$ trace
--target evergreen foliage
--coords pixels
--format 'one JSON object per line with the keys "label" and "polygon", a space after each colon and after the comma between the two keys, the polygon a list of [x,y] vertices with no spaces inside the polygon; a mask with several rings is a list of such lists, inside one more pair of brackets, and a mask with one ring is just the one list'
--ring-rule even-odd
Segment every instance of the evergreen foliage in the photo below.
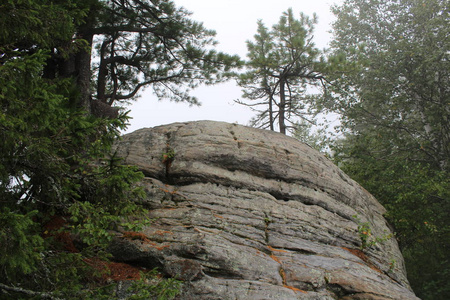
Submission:
{"label": "evergreen foliage", "polygon": [[[41,77],[47,56],[42,50],[35,53],[9,60],[0,66],[1,131],[0,186],[1,203],[0,228],[0,245],[2,252],[0,274],[1,289],[0,298],[5,299],[30,297],[76,299],[85,298],[90,293],[94,299],[98,296],[88,284],[97,277],[88,274],[95,272],[85,262],[86,257],[107,258],[105,250],[112,237],[108,230],[123,226],[130,226],[136,229],[138,224],[133,224],[129,216],[140,215],[145,211],[132,200],[139,197],[140,191],[131,185],[143,176],[132,167],[120,165],[115,157],[108,157],[111,145],[118,135],[118,129],[125,125],[126,115],[115,120],[97,119],[69,106],[68,96],[62,95],[71,81],[51,82]],[[78,235],[80,242],[84,244],[78,252],[69,248],[68,240],[60,239],[70,233]],[[48,224],[58,217],[65,219],[65,225],[50,229]]]}
{"label": "evergreen foliage", "polygon": [[[200,84],[213,84],[227,79],[241,63],[239,58],[215,51],[214,32],[189,19],[190,13],[166,0],[5,0],[0,3],[0,257],[0,299],[112,299],[117,296],[115,287],[100,280],[105,273],[93,267],[92,260],[108,260],[106,249],[112,238],[111,229],[135,230],[146,223],[145,209],[136,202],[143,193],[134,185],[143,175],[133,167],[122,165],[111,151],[111,146],[127,123],[127,114],[107,109],[114,104],[135,99],[143,88],[150,86],[159,98],[199,104],[188,92]],[[337,19],[334,28],[333,54],[325,60],[312,41],[315,19],[301,14],[298,20],[289,9],[270,30],[260,21],[254,41],[248,41],[247,71],[237,79],[250,103],[244,103],[259,112],[252,125],[273,130],[278,123],[282,134],[292,128],[295,136],[307,139],[313,147],[323,147],[324,139],[307,133],[312,121],[312,110],[326,108],[341,115],[343,138],[333,145],[334,159],[338,165],[379,199],[387,209],[387,217],[393,225],[405,259],[410,283],[421,299],[447,299],[450,289],[447,278],[450,273],[449,180],[450,128],[449,91],[450,49],[449,2],[436,0],[346,0],[334,9]],[[149,288],[145,276],[131,288],[138,292],[133,298],[146,297],[172,298],[178,293],[180,284],[173,279],[159,281]],[[321,95],[308,93],[312,87],[322,91]],[[77,244],[69,237],[77,235]]]}
{"label": "evergreen foliage", "polygon": [[197,99],[189,95],[188,91],[202,83],[213,84],[228,78],[232,69],[240,64],[239,58],[215,51],[213,47],[216,43],[214,39],[215,32],[204,28],[202,24],[188,19],[190,13],[183,8],[177,8],[173,2],[160,0],[146,1],[131,0],[123,1],[112,0],[103,2],[103,6],[95,20],[86,31],[96,36],[95,45],[99,60],[94,73],[97,89],[96,99],[109,104],[118,101],[134,98],[141,88],[150,85],[159,99],[168,99],[176,101],[186,101],[192,104],[198,104]]}
{"label": "evergreen foliage", "polygon": [[[120,130],[126,127],[128,118],[126,113],[108,109],[114,102],[135,99],[142,88],[151,85],[160,98],[197,103],[187,92],[201,83],[211,84],[226,79],[229,71],[240,64],[238,57],[216,52],[213,31],[207,30],[200,24],[189,19],[189,13],[175,6],[172,1],[104,0],[7,0],[0,3],[0,189],[0,299],[112,299],[117,296],[115,286],[105,281],[105,272],[96,266],[96,260],[107,264],[109,256],[106,250],[113,237],[111,229],[136,230],[149,222],[145,217],[145,209],[137,203],[143,192],[134,185],[144,176],[134,167],[122,165],[119,159],[111,151],[111,146],[119,137]],[[142,282],[136,282],[133,299],[152,297],[169,300],[179,293],[179,282],[173,279],[150,280],[156,284],[149,286],[143,274]]]}
{"label": "evergreen foliage", "polygon": [[332,45],[336,56],[345,56],[349,70],[331,79],[335,94],[321,103],[342,115],[342,130],[344,138],[335,144],[335,159],[339,166],[372,193],[388,210],[387,217],[394,226],[406,263],[409,280],[415,292],[423,299],[447,299],[450,291],[450,286],[444,276],[449,273],[450,251],[450,229],[448,221],[450,216],[449,148],[450,144],[450,91],[449,84],[450,74],[449,1],[429,0],[392,0],[388,1],[370,0],[348,0],[333,9],[338,19],[334,25],[335,38]]}
{"label": "evergreen foliage", "polygon": [[304,121],[312,123],[311,113],[310,109],[317,96],[307,91],[314,87],[319,89],[323,88],[325,81],[323,73],[325,62],[312,40],[313,36],[314,26],[317,22],[315,14],[312,19],[301,13],[299,19],[295,18],[292,9],[288,9],[281,17],[278,23],[269,30],[259,19],[257,33],[254,37],[255,41],[248,41],[247,44],[249,60],[246,64],[248,71],[239,76],[238,83],[243,89],[243,97],[249,99],[251,102],[237,102],[253,108],[257,113],[256,117],[251,121],[253,126],[274,130],[277,123],[281,133],[286,134],[287,130],[296,127],[297,123]]}

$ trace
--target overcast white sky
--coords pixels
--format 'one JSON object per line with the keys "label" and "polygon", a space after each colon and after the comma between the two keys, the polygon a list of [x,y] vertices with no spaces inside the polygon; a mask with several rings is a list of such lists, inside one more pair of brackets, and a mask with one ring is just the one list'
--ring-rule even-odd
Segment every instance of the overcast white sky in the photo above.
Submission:
{"label": "overcast white sky", "polygon": [[[334,4],[340,4],[343,0],[202,0],[174,0],[177,6],[183,6],[189,11],[193,12],[192,19],[203,23],[206,28],[213,29],[217,32],[216,39],[220,42],[216,49],[231,54],[238,54],[242,58],[246,58],[246,41],[253,38],[257,28],[257,20],[262,19],[266,26],[270,28],[273,24],[277,23],[282,13],[291,7],[296,15],[302,12],[310,16],[315,12],[318,16],[318,23],[316,27],[314,41],[319,48],[325,48],[331,37],[331,22],[335,19],[329,7]],[[203,106],[190,108],[188,104],[165,101],[159,101],[149,88],[143,92],[138,100],[128,107],[131,111],[130,115],[132,119],[126,133],[145,127],[150,127],[177,122],[199,120],[211,120],[233,122],[246,125],[253,115],[249,108],[234,103],[235,99],[241,98],[241,91],[234,81],[218,85],[199,88],[191,93],[198,97]]]}

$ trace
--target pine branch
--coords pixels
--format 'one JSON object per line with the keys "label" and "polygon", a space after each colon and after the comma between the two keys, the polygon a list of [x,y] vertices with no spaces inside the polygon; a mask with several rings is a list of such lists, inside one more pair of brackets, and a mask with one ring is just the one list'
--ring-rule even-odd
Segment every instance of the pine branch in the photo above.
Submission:
{"label": "pine branch", "polygon": [[0,289],[3,290],[20,293],[25,294],[29,296],[38,296],[44,299],[59,300],[64,300],[56,297],[51,294],[52,293],[38,292],[22,288],[16,287],[11,286],[0,283]]}

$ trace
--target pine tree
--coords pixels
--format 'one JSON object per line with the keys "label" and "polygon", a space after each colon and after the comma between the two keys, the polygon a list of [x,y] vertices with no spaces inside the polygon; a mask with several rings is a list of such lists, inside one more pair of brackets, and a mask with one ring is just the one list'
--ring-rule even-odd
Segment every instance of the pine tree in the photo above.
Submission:
{"label": "pine tree", "polygon": [[312,123],[311,111],[316,95],[310,94],[310,89],[315,88],[321,89],[325,85],[324,68],[324,62],[321,57],[321,53],[312,42],[314,26],[317,22],[316,15],[312,19],[301,13],[299,19],[295,18],[291,8],[283,14],[278,23],[274,25],[270,31],[265,26],[262,21],[258,21],[257,33],[254,37],[256,41],[248,41],[247,44],[249,60],[246,64],[248,71],[240,75],[238,83],[244,90],[243,96],[252,102],[238,102],[251,107],[258,112],[253,121],[253,125],[262,128],[268,128],[273,131],[276,123],[281,133],[286,134],[288,128],[292,128],[299,118]]}
{"label": "pine tree", "polygon": [[[159,97],[197,103],[186,91],[202,83],[210,84],[226,79],[228,71],[239,64],[239,58],[214,51],[213,32],[188,18],[189,13],[176,7],[171,1],[57,0],[10,0],[2,2],[0,12],[0,250],[0,299],[114,299],[114,288],[101,282],[104,272],[92,267],[92,261],[108,262],[107,248],[112,239],[111,231],[120,227],[135,230],[146,224],[145,210],[138,202],[143,193],[135,184],[144,176],[136,168],[122,165],[119,158],[115,157],[111,147],[127,124],[127,114],[110,108],[116,102],[135,99],[142,88],[151,85]],[[134,289],[141,298],[157,297],[160,292],[171,297],[177,294],[179,283],[173,278],[151,288],[143,281]]]}

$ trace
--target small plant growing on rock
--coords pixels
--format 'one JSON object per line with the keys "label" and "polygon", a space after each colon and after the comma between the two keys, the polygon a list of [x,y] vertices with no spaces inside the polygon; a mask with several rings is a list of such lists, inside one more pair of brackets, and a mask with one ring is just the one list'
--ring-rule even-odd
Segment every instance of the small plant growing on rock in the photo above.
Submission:
{"label": "small plant growing on rock", "polygon": [[358,216],[356,215],[351,216],[356,219],[358,226],[358,231],[361,242],[360,250],[364,250],[373,246],[379,243],[382,243],[392,238],[392,234],[387,234],[381,237],[376,237],[372,235],[372,229],[370,228],[370,224],[367,222],[362,222]]}
{"label": "small plant growing on rock", "polygon": [[165,172],[166,178],[169,178],[169,172],[175,157],[175,152],[173,148],[172,149],[168,143],[167,145],[166,150],[167,151],[163,153],[161,158],[163,163],[165,167]]}
{"label": "small plant growing on rock", "polygon": [[165,163],[169,163],[173,161],[175,156],[175,152],[172,148],[168,148],[166,152],[162,154],[162,162]]}
{"label": "small plant growing on rock", "polygon": [[125,294],[129,294],[127,299],[134,300],[154,299],[163,300],[170,300],[174,298],[181,293],[182,282],[174,278],[162,278],[156,268],[152,270],[147,272],[141,272],[139,280],[133,281],[131,285],[127,289]]}
{"label": "small plant growing on rock", "polygon": [[390,263],[389,264],[389,268],[388,272],[393,272],[395,268],[396,264],[396,260],[395,259],[391,259]]}

